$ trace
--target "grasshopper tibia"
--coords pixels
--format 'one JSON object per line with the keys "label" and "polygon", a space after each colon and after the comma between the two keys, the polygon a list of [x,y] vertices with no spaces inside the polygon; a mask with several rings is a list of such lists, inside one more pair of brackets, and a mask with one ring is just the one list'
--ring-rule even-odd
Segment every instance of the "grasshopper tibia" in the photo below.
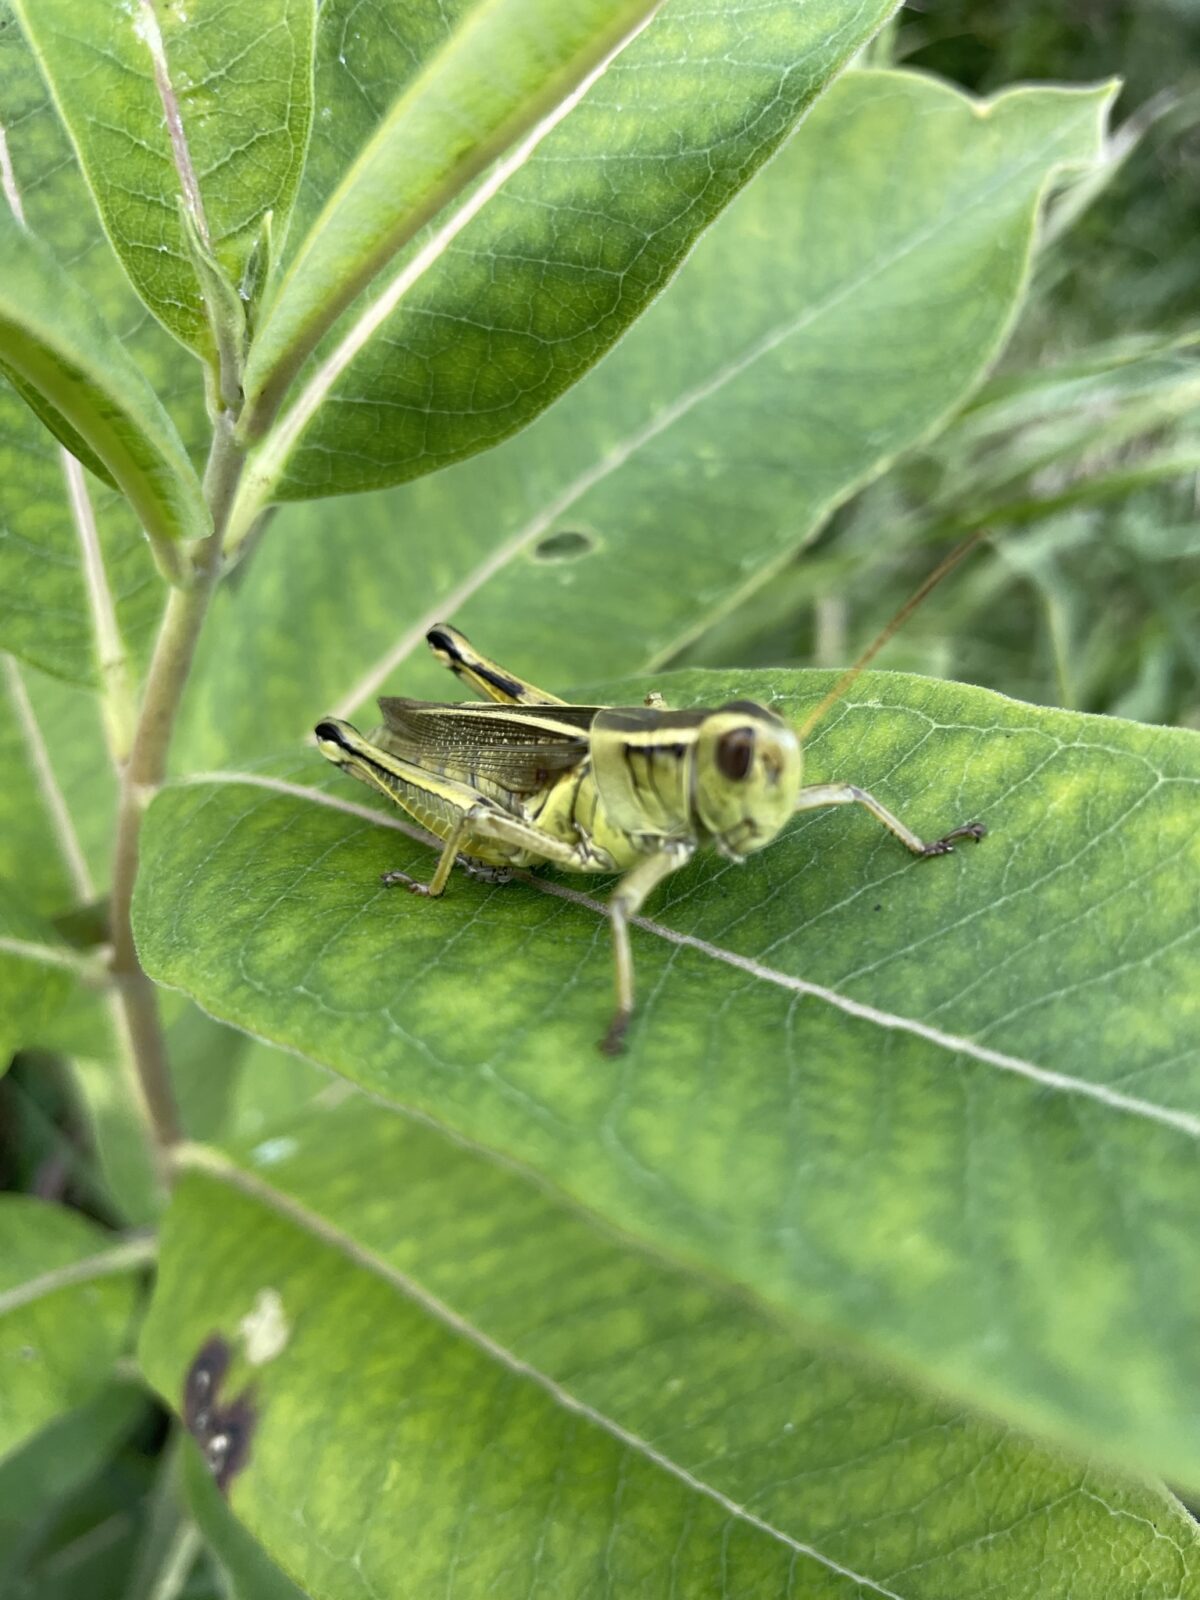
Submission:
{"label": "grasshopper tibia", "polygon": [[454,827],[444,845],[432,878],[427,885],[401,870],[392,870],[381,875],[381,882],[386,887],[403,886],[412,893],[433,898],[441,897],[468,830],[466,816]]}
{"label": "grasshopper tibia", "polygon": [[640,861],[626,874],[610,897],[609,908],[614,944],[617,1007],[600,1047],[606,1055],[620,1054],[633,1009],[633,967],[628,928],[629,920],[637,914],[648,896],[659,883],[689,860],[695,848],[692,842],[680,841],[671,843]]}

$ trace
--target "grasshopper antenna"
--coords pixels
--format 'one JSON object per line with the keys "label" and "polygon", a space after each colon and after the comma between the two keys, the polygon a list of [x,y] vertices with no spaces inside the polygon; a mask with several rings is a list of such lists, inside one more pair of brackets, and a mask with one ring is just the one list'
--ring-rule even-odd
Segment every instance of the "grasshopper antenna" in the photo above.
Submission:
{"label": "grasshopper antenna", "polygon": [[989,530],[980,529],[954,548],[929,575],[890,620],[867,648],[838,679],[832,688],[808,715],[797,731],[802,743],[827,712],[846,692],[859,675],[899,630],[935,587],[981,542],[988,536]]}

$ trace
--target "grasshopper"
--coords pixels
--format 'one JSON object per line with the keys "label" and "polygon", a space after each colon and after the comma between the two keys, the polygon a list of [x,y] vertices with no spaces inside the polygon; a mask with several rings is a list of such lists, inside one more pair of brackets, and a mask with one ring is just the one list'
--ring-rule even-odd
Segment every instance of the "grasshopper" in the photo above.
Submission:
{"label": "grasshopper", "polygon": [[[843,804],[860,804],[917,857],[946,855],[958,838],[982,839],[985,826],[972,821],[927,844],[867,791],[848,783],[802,785],[801,736],[773,712],[751,701],[735,701],[715,709],[674,710],[654,694],[640,707],[578,706],[544,692],[475,651],[459,631],[439,623],[425,637],[436,658],[486,700],[450,704],[389,697],[378,700],[384,723],[368,740],[344,720],[325,719],[314,729],[319,751],[338,767],[384,793],[444,843],[440,857],[427,884],[395,870],[381,880],[430,898],[442,895],[456,861],[474,875],[504,882],[514,869],[547,863],[575,873],[622,873],[609,902],[615,954],[616,1009],[600,1047],[611,1055],[620,1052],[633,1010],[634,990],[629,925],[655,887],[707,844],[735,862],[771,843],[794,813]],[[819,716],[866,661],[864,657],[816,710]],[[919,595],[868,652],[872,655]]]}

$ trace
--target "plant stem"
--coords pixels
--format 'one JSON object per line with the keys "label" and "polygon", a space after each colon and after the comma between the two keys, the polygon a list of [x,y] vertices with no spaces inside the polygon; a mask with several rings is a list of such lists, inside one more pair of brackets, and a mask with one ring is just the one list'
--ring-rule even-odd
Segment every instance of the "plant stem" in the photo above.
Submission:
{"label": "plant stem", "polygon": [[157,1147],[161,1171],[166,1174],[166,1151],[180,1139],[182,1130],[171,1082],[156,989],[141,965],[134,942],[131,913],[144,811],[165,777],[169,745],[200,632],[220,572],[224,531],[244,460],[234,442],[232,420],[226,414],[217,418],[204,484],[214,530],[194,551],[190,582],[170,591],[148,674],[129,759],[121,775],[111,901],[112,971],[134,1064]]}

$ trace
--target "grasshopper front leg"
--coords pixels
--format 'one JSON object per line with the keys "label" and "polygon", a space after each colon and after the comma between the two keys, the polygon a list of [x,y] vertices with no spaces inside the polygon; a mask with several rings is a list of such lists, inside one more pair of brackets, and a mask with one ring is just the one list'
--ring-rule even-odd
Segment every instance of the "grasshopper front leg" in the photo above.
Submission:
{"label": "grasshopper front leg", "polygon": [[972,822],[953,829],[936,841],[927,844],[868,792],[852,785],[807,785],[799,790],[794,809],[798,812],[835,805],[860,804],[867,810],[914,854],[920,857],[943,855],[952,851],[954,841],[961,838],[982,839],[988,831],[982,822]]}
{"label": "grasshopper front leg", "polygon": [[642,860],[627,873],[612,894],[609,904],[613,935],[617,1005],[609,1027],[599,1047],[608,1055],[620,1054],[633,1009],[633,966],[628,927],[629,920],[637,915],[648,896],[661,881],[686,863],[694,852],[694,845],[686,840],[666,845]]}

